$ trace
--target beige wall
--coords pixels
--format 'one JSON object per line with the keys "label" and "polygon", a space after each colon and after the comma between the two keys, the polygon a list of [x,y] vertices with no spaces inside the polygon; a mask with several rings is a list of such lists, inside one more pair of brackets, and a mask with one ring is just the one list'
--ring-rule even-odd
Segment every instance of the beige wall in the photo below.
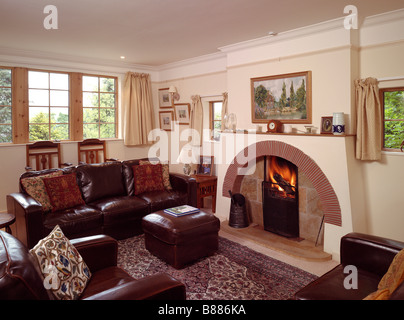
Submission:
{"label": "beige wall", "polygon": [[[404,153],[383,152],[382,161],[368,162],[362,162],[363,179],[362,186],[364,188],[366,197],[364,203],[366,210],[366,217],[367,229],[369,233],[404,241],[404,234],[402,226],[404,225],[404,216],[403,212],[404,204],[404,198],[402,194],[404,187]],[[372,77],[379,78],[404,76],[404,65],[403,61],[404,51],[404,41],[387,44],[366,47],[361,49],[360,54],[360,70],[361,78]],[[398,81],[385,81],[379,82],[379,88],[389,87],[404,86],[404,80]]]}

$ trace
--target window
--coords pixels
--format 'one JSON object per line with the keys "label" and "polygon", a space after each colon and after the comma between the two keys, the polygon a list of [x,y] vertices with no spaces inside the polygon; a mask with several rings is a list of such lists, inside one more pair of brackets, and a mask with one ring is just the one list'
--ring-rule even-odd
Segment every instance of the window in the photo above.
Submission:
{"label": "window", "polygon": [[48,140],[69,140],[69,111],[70,107],[69,98],[69,74],[65,73],[57,73],[38,71],[28,71],[29,116],[29,141]]}
{"label": "window", "polygon": [[110,77],[87,76],[83,76],[83,139],[94,138],[115,138],[117,130],[116,85],[116,78]]}
{"label": "window", "polygon": [[222,108],[223,102],[221,101],[213,101],[211,102],[210,103],[210,121],[211,139],[217,141],[221,140],[220,139],[220,134],[222,119],[221,120],[222,114]]}
{"label": "window", "polygon": [[404,87],[399,88],[390,88],[380,89],[381,95],[381,102],[383,106],[384,114],[384,123],[383,146],[384,149],[400,149],[400,145],[404,138]]}
{"label": "window", "polygon": [[0,69],[0,143],[8,143],[12,142],[12,69]]}

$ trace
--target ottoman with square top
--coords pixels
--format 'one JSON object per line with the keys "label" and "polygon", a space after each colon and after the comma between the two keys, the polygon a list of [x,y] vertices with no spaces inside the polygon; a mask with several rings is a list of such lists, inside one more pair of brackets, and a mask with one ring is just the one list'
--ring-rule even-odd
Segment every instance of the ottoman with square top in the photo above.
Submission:
{"label": "ottoman with square top", "polygon": [[146,249],[154,255],[163,260],[175,268],[179,269],[190,263],[199,259],[213,254],[218,248],[218,232],[220,228],[220,221],[216,216],[202,211],[195,213],[178,217],[166,213],[162,210],[143,217],[142,224],[143,230],[145,234],[145,243]]}

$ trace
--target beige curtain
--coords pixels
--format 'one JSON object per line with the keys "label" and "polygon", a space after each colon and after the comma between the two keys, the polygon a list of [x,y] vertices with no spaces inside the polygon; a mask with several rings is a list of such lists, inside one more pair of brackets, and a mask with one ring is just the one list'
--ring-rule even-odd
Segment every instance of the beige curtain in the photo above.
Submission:
{"label": "beige curtain", "polygon": [[195,95],[191,97],[192,101],[191,108],[191,129],[193,129],[196,131],[193,131],[192,136],[193,145],[200,146],[202,145],[203,122],[203,110],[201,98],[199,95]]}
{"label": "beige curtain", "polygon": [[151,82],[149,74],[144,74],[128,72],[126,75],[123,88],[122,100],[123,112],[123,126],[124,144],[128,146],[145,145],[152,143],[148,141],[148,133],[155,128],[153,101],[152,96]]}
{"label": "beige curtain", "polygon": [[368,78],[364,80],[360,79],[355,81],[356,99],[357,123],[356,150],[356,158],[360,160],[381,160],[382,136],[382,112],[379,97],[378,81],[374,78]]}
{"label": "beige curtain", "polygon": [[224,119],[226,114],[228,114],[228,93],[226,92],[224,93],[223,94],[223,101],[221,117],[221,130],[224,131],[225,129],[225,123]]}

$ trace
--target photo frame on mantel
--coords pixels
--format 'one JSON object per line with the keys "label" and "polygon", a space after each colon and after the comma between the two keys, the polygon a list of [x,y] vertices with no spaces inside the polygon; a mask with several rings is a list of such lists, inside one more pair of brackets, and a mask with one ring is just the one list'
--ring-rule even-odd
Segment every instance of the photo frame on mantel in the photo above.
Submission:
{"label": "photo frame on mantel", "polygon": [[268,123],[269,120],[277,120],[283,123],[311,124],[312,120],[312,90],[311,71],[300,72],[278,75],[254,78],[250,78],[251,90],[251,107],[252,123]]}

